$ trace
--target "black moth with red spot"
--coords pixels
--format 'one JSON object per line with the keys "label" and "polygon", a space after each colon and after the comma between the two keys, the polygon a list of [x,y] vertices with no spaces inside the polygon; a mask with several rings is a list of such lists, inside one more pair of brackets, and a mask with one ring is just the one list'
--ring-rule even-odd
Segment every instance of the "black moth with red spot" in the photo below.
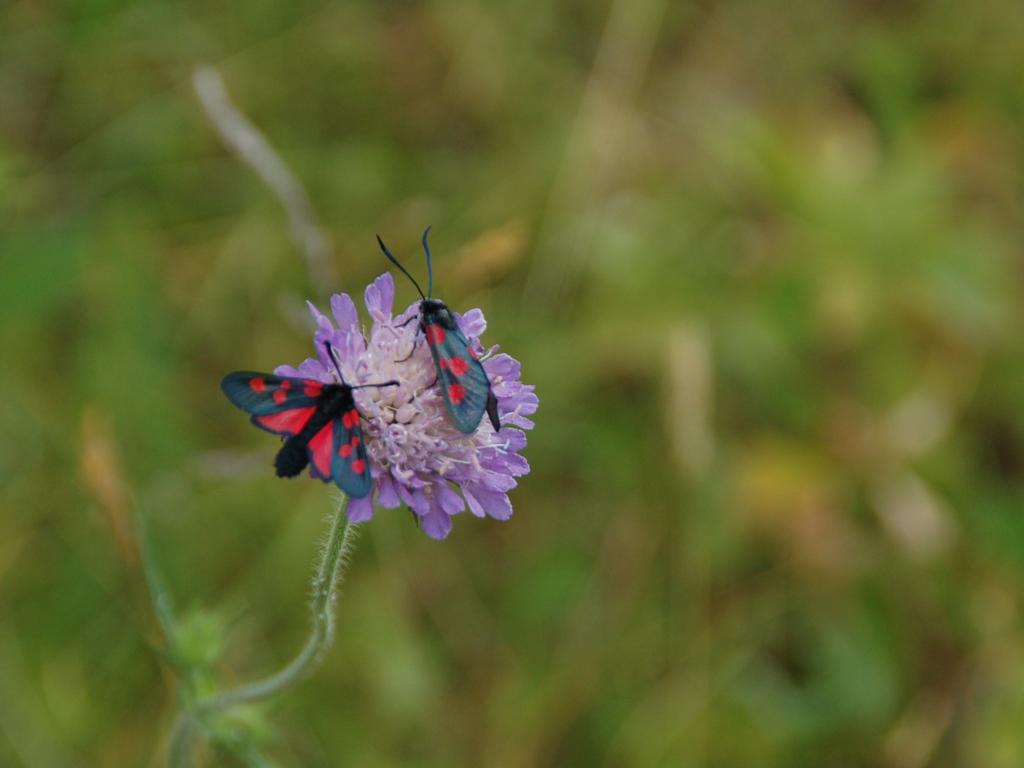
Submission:
{"label": "black moth with red spot", "polygon": [[426,255],[428,274],[428,293],[424,295],[418,284],[390,252],[378,236],[378,242],[386,257],[408,277],[420,294],[419,330],[425,335],[435,366],[438,382],[450,416],[457,429],[466,434],[471,434],[477,429],[485,411],[496,433],[501,428],[496,399],[486,372],[446,304],[438,299],[431,298],[432,288],[431,256],[427,240],[430,230],[429,226],[421,238]]}
{"label": "black moth with red spot", "polygon": [[496,400],[486,373],[446,305],[437,299],[426,298],[420,303],[420,327],[426,338],[435,366],[442,395],[455,426],[463,433],[470,434],[477,430],[485,410],[495,431],[500,429]]}
{"label": "black moth with red spot", "polygon": [[[232,372],[223,379],[221,388],[232,403],[252,415],[251,422],[264,430],[283,436],[285,440],[275,459],[276,474],[280,477],[295,477],[309,464],[312,475],[326,482],[333,480],[349,497],[362,498],[370,492],[372,480],[360,423],[360,415],[355,405],[352,387],[344,383],[326,384],[315,380],[276,376],[257,372]],[[368,386],[387,386],[395,383],[388,383]]]}

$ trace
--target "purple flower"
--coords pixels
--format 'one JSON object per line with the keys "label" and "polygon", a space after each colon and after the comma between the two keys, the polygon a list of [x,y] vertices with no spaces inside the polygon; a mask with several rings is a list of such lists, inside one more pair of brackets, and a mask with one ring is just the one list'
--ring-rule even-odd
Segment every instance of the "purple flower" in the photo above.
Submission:
{"label": "purple flower", "polygon": [[452,517],[467,508],[476,516],[507,520],[513,512],[507,493],[517,485],[516,478],[529,473],[529,464],[519,453],[527,444],[523,430],[534,427],[530,418],[539,404],[532,385],[521,384],[519,362],[493,347],[485,349],[479,340],[487,325],[479,308],[454,317],[482,362],[496,396],[502,428],[497,434],[485,417],[476,432],[468,436],[458,431],[451,423],[437,385],[434,365],[426,343],[417,337],[417,322],[408,320],[418,314],[418,301],[393,318],[394,285],[390,274],[382,274],[365,291],[365,304],[373,322],[367,339],[361,329],[355,304],[347,294],[335,294],[330,301],[334,322],[309,303],[317,328],[313,336],[318,357],[307,359],[296,368],[280,365],[274,373],[333,382],[338,378],[323,346],[328,341],[335,348],[345,381],[353,385],[397,379],[399,386],[355,390],[355,401],[365,421],[363,430],[373,478],[373,491],[366,498],[349,500],[348,514],[352,523],[371,519],[375,503],[389,509],[405,504],[415,513],[424,531],[435,540],[445,538],[452,528]]}

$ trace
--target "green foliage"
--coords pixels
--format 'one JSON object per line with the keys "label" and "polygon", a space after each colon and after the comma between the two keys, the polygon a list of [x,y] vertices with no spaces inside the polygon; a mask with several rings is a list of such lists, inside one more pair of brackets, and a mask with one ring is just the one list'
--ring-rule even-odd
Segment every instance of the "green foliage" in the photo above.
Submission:
{"label": "green foliage", "polygon": [[[363,528],[339,606],[336,642],[315,674],[269,705],[232,709],[210,720],[202,765],[389,765],[1018,766],[1024,758],[1024,625],[1024,291],[1022,287],[1024,10],[1019,4],[762,2],[434,3],[146,3],[106,0],[71,4],[8,3],[0,6],[0,400],[0,766],[161,765],[179,697],[172,668],[187,659],[200,695],[263,675],[295,656],[308,632],[308,578],[332,495],[319,483],[272,478],[269,441],[225,402],[216,384],[227,370],[298,362],[312,352],[301,300],[341,289],[356,292],[385,268],[373,235],[410,254],[423,227],[432,222],[437,291],[454,307],[483,306],[490,323],[486,338],[516,354],[542,402],[526,454],[534,470],[513,494],[515,517],[505,524],[463,516],[442,545],[417,532],[406,511],[384,512]],[[219,142],[191,90],[190,71],[201,61],[218,66],[236,100],[303,181],[334,245],[337,286],[312,285],[275,198]],[[162,569],[155,613],[138,553],[141,539]],[[170,595],[184,611],[169,638]]]}

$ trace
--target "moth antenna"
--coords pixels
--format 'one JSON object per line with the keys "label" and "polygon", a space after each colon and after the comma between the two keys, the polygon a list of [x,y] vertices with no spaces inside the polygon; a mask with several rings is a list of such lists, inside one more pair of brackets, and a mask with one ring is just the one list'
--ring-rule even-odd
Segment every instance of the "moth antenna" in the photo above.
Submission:
{"label": "moth antenna", "polygon": [[396,386],[400,385],[400,382],[396,380],[390,380],[390,381],[379,383],[370,383],[351,387],[352,390],[371,387],[379,387]]}
{"label": "moth antenna", "polygon": [[333,348],[329,341],[325,341],[324,346],[330,359],[334,365],[338,375],[340,383],[344,384],[344,378],[336,357],[335,357]]}
{"label": "moth antenna", "polygon": [[419,293],[424,300],[427,299],[419,285],[411,275],[392,254],[382,240],[378,234],[377,237],[377,241],[385,256],[407,276],[416,288]]}
{"label": "moth antenna", "polygon": [[428,275],[428,289],[427,296],[432,297],[432,271],[431,254],[428,242],[428,236],[433,225],[429,225],[425,230],[422,237],[422,244],[426,254],[426,259]]}

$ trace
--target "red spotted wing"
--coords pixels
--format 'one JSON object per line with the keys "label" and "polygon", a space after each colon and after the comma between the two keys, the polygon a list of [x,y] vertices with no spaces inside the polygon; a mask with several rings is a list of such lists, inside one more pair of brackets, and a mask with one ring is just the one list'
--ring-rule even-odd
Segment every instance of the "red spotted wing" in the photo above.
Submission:
{"label": "red spotted wing", "polygon": [[261,428],[284,437],[284,442],[275,459],[276,474],[280,477],[295,477],[309,464],[312,475],[326,482],[333,480],[349,497],[363,498],[370,492],[372,481],[358,412],[353,397],[353,388],[345,383],[327,384],[314,380],[276,376],[257,372],[235,372],[227,375],[221,383],[221,388],[232,403],[250,414],[252,423]]}

